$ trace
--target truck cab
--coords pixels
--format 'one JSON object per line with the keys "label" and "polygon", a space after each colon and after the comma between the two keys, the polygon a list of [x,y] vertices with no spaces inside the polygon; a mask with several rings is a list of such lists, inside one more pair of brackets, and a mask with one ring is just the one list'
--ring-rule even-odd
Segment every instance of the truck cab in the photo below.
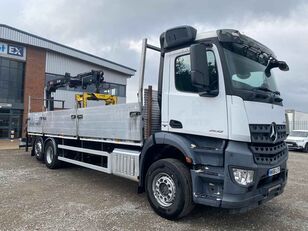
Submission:
{"label": "truck cab", "polygon": [[[170,152],[164,156],[181,159],[177,155],[183,154],[190,171],[192,190],[192,199],[194,203],[218,207],[227,208],[234,212],[244,212],[261,204],[282,193],[286,183],[288,171],[286,163],[288,158],[288,151],[285,143],[286,135],[286,125],[283,105],[271,69],[277,67],[285,72],[289,68],[285,62],[277,60],[273,52],[267,47],[235,30],[220,30],[198,34],[194,28],[188,27],[172,28],[161,35],[161,69],[158,93],[161,112],[161,130],[149,137],[145,146],[153,147],[159,144]],[[155,184],[159,186],[155,192],[146,182],[144,187],[142,177],[139,186],[148,188],[146,192],[160,195],[152,198],[152,207],[164,217],[174,216],[165,209],[159,198],[164,193],[158,188],[165,183],[159,183],[160,177]],[[144,164],[141,158],[141,170],[148,171],[149,162]],[[155,152],[168,152],[161,148]],[[146,153],[149,149],[145,148],[142,153]]]}

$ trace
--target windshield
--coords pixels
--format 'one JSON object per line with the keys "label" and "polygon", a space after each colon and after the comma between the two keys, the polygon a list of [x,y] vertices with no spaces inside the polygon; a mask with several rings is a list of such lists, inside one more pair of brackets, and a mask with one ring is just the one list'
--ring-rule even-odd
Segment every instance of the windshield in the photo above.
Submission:
{"label": "windshield", "polygon": [[267,89],[276,93],[277,89],[273,74],[269,77],[266,76],[264,70],[267,67],[253,60],[224,48],[227,64],[231,78],[231,82],[233,89],[242,90],[250,90],[257,89],[261,90]]}
{"label": "windshield", "polygon": [[308,132],[300,131],[292,131],[290,135],[296,137],[308,137]]}

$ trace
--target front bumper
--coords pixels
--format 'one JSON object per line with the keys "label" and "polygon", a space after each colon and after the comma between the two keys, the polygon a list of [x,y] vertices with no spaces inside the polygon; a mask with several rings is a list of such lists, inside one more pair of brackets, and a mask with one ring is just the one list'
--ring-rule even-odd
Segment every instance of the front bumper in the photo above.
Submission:
{"label": "front bumper", "polygon": [[262,204],[283,193],[286,184],[287,174],[287,170],[286,172],[282,172],[281,175],[278,180],[272,182],[256,189],[241,195],[228,194],[224,194],[221,204],[221,207],[231,209],[235,212],[245,212],[249,210],[257,207]]}
{"label": "front bumper", "polygon": [[[247,144],[238,142],[230,142],[226,150],[225,157],[225,167],[204,166],[201,168],[191,170],[194,194],[193,199],[195,203],[200,204],[230,209],[233,212],[244,212],[256,207],[273,198],[281,194],[284,190],[287,180],[288,173],[287,166],[287,156],[274,165],[256,165],[253,159],[253,155],[249,149]],[[254,184],[248,187],[241,186],[234,181],[230,173],[230,166],[235,166],[252,169],[255,171]],[[269,177],[268,174],[268,170],[279,165],[281,170],[279,174]]]}

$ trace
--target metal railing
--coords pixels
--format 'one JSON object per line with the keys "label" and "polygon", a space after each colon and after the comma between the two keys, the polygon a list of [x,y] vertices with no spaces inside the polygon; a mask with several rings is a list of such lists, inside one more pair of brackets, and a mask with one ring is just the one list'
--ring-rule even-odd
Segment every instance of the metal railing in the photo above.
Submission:
{"label": "metal railing", "polygon": [[[32,101],[38,100],[36,101],[51,102],[61,102],[62,107],[60,108],[64,109],[65,101],[66,100],[58,100],[52,99],[38,98],[34,98],[30,96],[29,95],[28,104],[28,113],[32,112],[31,111],[31,101],[34,100]],[[42,109],[42,111],[46,111],[47,109],[43,104]]]}
{"label": "metal railing", "polygon": [[289,125],[289,130],[290,132],[294,130],[307,130],[308,132],[308,121],[290,121],[288,125]]}

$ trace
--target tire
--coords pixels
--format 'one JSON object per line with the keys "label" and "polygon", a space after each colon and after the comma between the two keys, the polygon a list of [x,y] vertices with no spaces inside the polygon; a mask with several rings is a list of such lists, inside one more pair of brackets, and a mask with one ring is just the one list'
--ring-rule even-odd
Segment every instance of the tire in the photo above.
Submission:
{"label": "tire", "polygon": [[304,148],[304,152],[308,153],[308,144],[307,142]]}
{"label": "tire", "polygon": [[192,190],[192,185],[190,171],[183,163],[178,160],[174,159],[163,159],[155,162],[151,165],[147,172],[146,179],[146,189],[148,200],[151,206],[156,213],[162,217],[166,218],[171,220],[178,219],[187,215],[194,208]]}
{"label": "tire", "polygon": [[57,143],[53,140],[49,140],[45,145],[45,153],[44,157],[46,167],[50,169],[55,169],[59,167],[60,167],[60,161],[58,159],[56,144]]}
{"label": "tire", "polygon": [[43,161],[44,159],[44,141],[42,137],[37,137],[34,142],[33,149],[34,155],[38,161]]}

